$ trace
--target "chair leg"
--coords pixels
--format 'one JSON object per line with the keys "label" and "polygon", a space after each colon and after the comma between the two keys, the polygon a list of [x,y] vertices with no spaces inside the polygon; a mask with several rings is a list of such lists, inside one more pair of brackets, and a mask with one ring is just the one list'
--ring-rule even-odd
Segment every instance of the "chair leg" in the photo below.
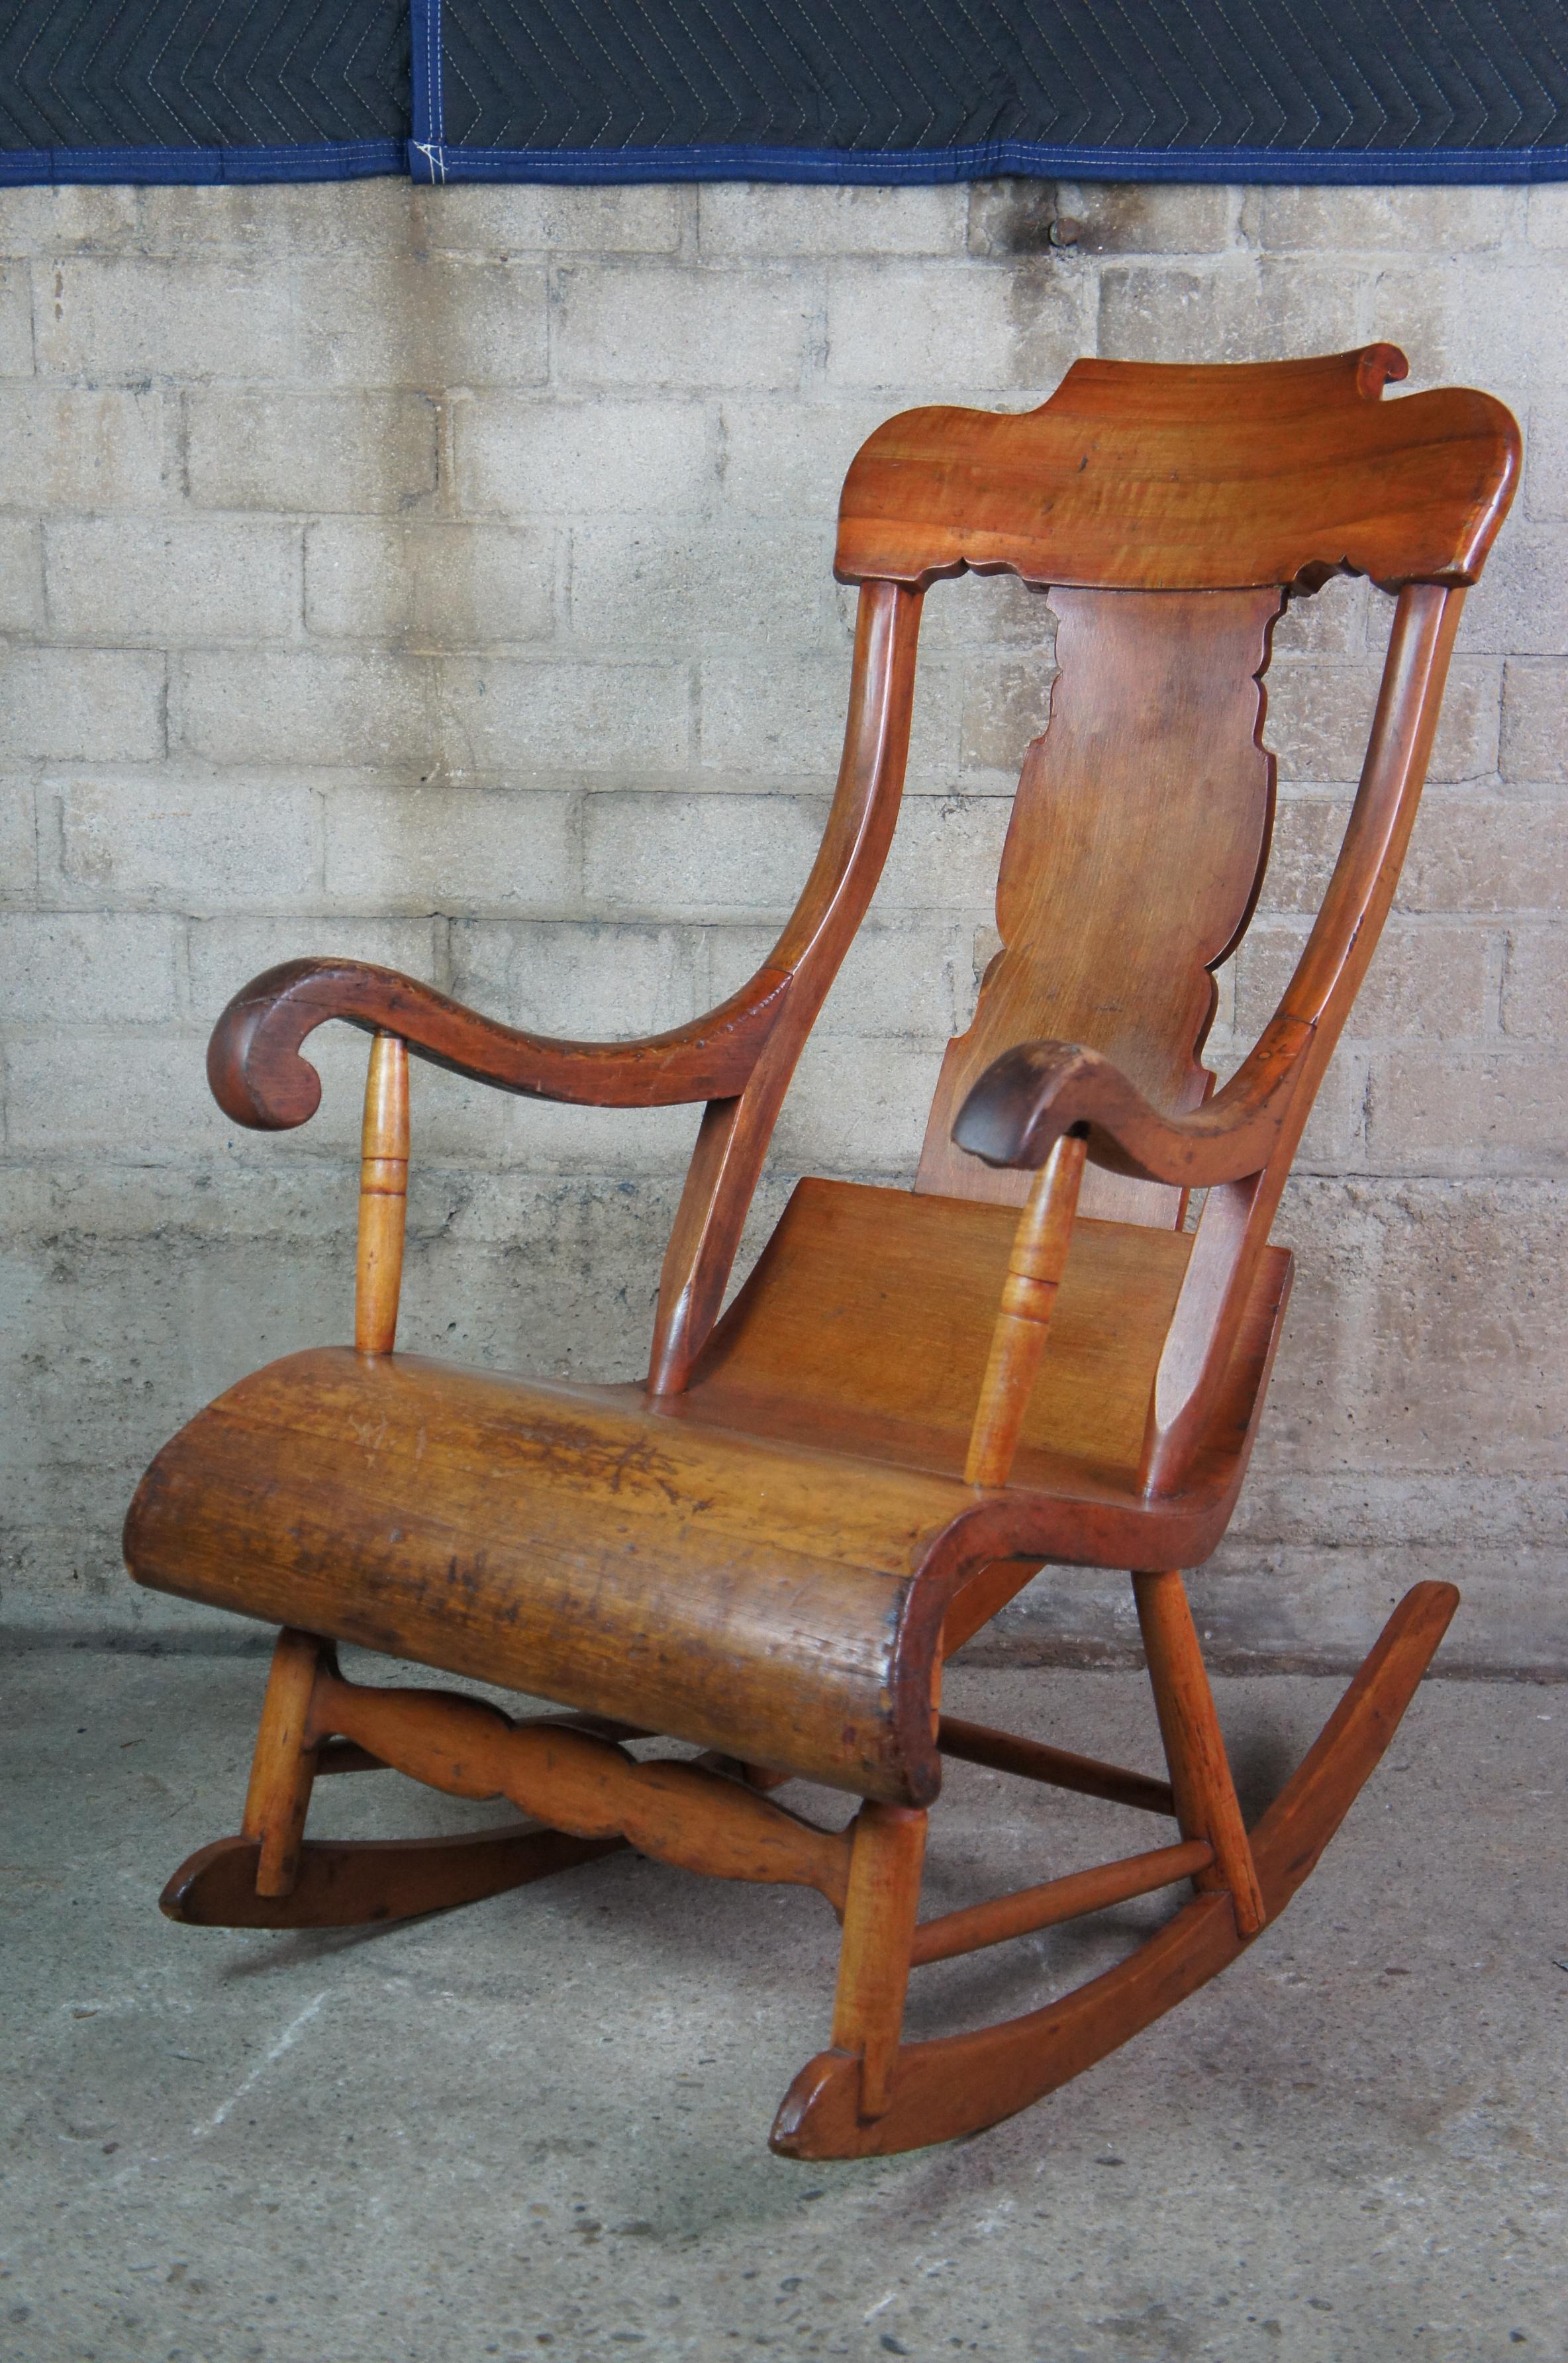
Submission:
{"label": "chair leg", "polygon": [[1214,1850],[1214,1866],[1196,1878],[1198,1888],[1222,1888],[1231,1892],[1239,1933],[1246,1939],[1261,1931],[1267,1915],[1180,1571],[1133,1572],[1136,1604],[1182,1837],[1207,1840]]}
{"label": "chair leg", "polygon": [[245,1838],[259,1842],[255,1893],[263,1898],[283,1898],[292,1892],[298,1874],[304,1830],[317,1765],[317,1750],[307,1738],[313,1689],[323,1660],[332,1663],[328,1646],[301,1631],[284,1627],[278,1636],[261,1713],[242,1827]]}
{"label": "chair leg", "polygon": [[860,2057],[859,2116],[866,2121],[884,2115],[889,2104],[900,2042],[922,1868],[927,1813],[867,1801],[856,1820],[832,2036],[834,2050]]}

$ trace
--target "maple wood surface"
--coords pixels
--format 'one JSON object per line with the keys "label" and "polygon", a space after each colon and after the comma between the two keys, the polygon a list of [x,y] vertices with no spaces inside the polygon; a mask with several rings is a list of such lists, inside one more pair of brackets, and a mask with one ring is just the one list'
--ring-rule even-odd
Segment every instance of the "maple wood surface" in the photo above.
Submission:
{"label": "maple wood surface", "polygon": [[[1201,369],[1084,361],[1032,414],[922,409],[879,427],[851,466],[841,507],[837,571],[860,585],[843,760],[824,838],[792,918],[750,982],[692,1025],[615,1044],[558,1041],[500,1025],[396,972],[335,958],[292,961],[245,986],[218,1021],[208,1056],[214,1093],[235,1121],[265,1130],[304,1123],[321,1095],[301,1045],[332,1016],[375,1034],[363,1149],[357,1346],[290,1356],[229,1390],[163,1448],[131,1504],[125,1546],[138,1581],[285,1626],[265,1705],[245,1827],[179,1874],[182,1915],[301,1927],[463,1899],[620,1843],[723,1876],[804,1880],[846,1914],[834,2048],[796,2080],[776,2140],[801,2157],[903,2147],[989,2124],[1098,2058],[1222,1966],[1304,1877],[1375,1760],[1452,1611],[1443,1586],[1409,1593],[1306,1766],[1248,1839],[1179,1579],[1221,1539],[1243,1478],[1288,1292],[1291,1260],[1268,1237],[1301,1130],[1390,906],[1424,778],[1462,605],[1514,491],[1518,432],[1498,403],[1463,388],[1381,402],[1404,357],[1381,345],[1300,362]],[[947,1048],[912,1192],[804,1181],[734,1302],[720,1315],[746,1214],[801,1049],[878,882],[903,789],[923,596],[964,568],[1013,571],[1049,594],[1059,625],[1050,724],[1026,755],[997,886],[999,939],[968,1030]],[[626,1106],[706,1103],[663,1267],[646,1386],[566,1386],[394,1355],[410,1054],[523,1094]],[[1325,899],[1274,1019],[1222,1090],[1201,1064],[1220,965],[1247,927],[1267,858],[1274,797],[1262,682],[1281,605],[1348,567],[1398,593],[1361,787]],[[941,1661],[1046,1561],[1134,1570],[1170,1784],[940,1720]],[[943,1936],[915,1936],[920,1858],[944,1748],[1177,1817],[1185,1846],[952,1915]],[[904,1980],[918,1947],[992,1941],[1180,1859],[1208,1889],[1118,1971],[1011,2025],[927,2045],[900,2043]],[[301,1836],[315,1777],[386,1763],[462,1795],[508,1795],[553,1826],[435,1851],[319,1849]],[[580,1714],[521,1727],[473,1700],[344,1684],[331,1659],[336,1638],[558,1700]],[[864,1799],[853,1835],[815,1830],[764,1793],[798,1772]],[[635,1729],[696,1743],[697,1764],[633,1763],[618,1742]]]}
{"label": "maple wood surface", "polygon": [[[991,1170],[951,1138],[955,1119],[976,1083],[1000,1054],[1042,1037],[1092,1048],[1158,1110],[1174,1116],[1199,1106],[1209,1082],[1199,1057],[1217,1004],[1213,972],[1246,926],[1269,848],[1275,788],[1274,762],[1258,743],[1264,706],[1259,682],[1282,595],[1275,590],[1211,594],[1053,593],[1058,620],[1049,727],[1026,753],[998,878],[996,911],[1003,949],[988,968],[972,1026],[948,1047],[928,1122],[917,1187],[946,1194],[1020,1200],[1028,1178]],[[1171,1224],[1175,1193],[1146,1191],[1146,1219]]]}
{"label": "maple wood surface", "polygon": [[1346,566],[1392,589],[1412,580],[1461,583],[1475,581],[1518,481],[1518,427],[1500,402],[1467,389],[1447,389],[1382,404],[1383,384],[1408,372],[1398,349],[1377,344],[1354,352],[1282,363],[1196,366],[1078,360],[1043,406],[1020,415],[941,407],[905,412],[876,430],[852,463],[842,496],[835,570],[843,581],[890,580],[922,587],[963,569],[1015,571],[1029,581],[1130,590],[1209,590],[1316,582]]}
{"label": "maple wood surface", "polygon": [[[1066,1996],[1021,2016],[967,2033],[903,2044],[893,2067],[888,2106],[874,2122],[859,2113],[858,2059],[832,2049],[802,2068],[781,2107],[771,2136],[774,2149],[801,2159],[890,2154],[964,2136],[1009,2117],[1095,2064],[1216,1975],[1246,1947],[1228,1894],[1199,1894],[1118,1965]],[[1252,1841],[1267,1921],[1275,1920],[1310,1872],[1386,1747],[1459,1603],[1451,1585],[1422,1581],[1405,1594],[1314,1747],[1253,1830]]]}
{"label": "maple wood surface", "polygon": [[623,1838],[583,1839],[528,1822],[499,1829],[416,1839],[305,1841],[300,1849],[294,1880],[285,1894],[272,1897],[259,1891],[259,1842],[241,1836],[218,1839],[187,1858],[165,1886],[159,1903],[166,1918],[187,1925],[285,1929],[363,1925],[460,1906],[624,1849]]}
{"label": "maple wood surface", "polygon": [[[1251,1336],[1188,1491],[1149,1502],[1136,1489],[1142,1403],[1188,1242],[1134,1226],[1080,1225],[1059,1292],[1054,1343],[1024,1424],[1013,1484],[985,1493],[962,1482],[967,1427],[1015,1223],[1007,1209],[919,1198],[908,1193],[809,1183],[726,1318],[692,1389],[667,1403],[635,1388],[557,1386],[422,1359],[318,1348],[273,1364],[210,1405],[159,1456],[132,1504],[125,1547],[142,1582],[532,1692],[899,1803],[929,1802],[941,1779],[929,1704],[946,1609],[970,1572],[1002,1559],[1078,1558],[1115,1567],[1207,1553],[1230,1514],[1278,1323],[1287,1258],[1265,1264]],[[812,1293],[785,1259],[812,1259]],[[1132,1381],[1110,1385],[1109,1372],[1132,1361]]]}

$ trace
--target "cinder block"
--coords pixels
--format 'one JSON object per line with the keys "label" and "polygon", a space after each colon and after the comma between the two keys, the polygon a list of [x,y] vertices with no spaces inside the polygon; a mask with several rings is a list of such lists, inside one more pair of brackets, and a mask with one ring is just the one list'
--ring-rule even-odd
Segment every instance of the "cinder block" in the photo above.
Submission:
{"label": "cinder block", "polygon": [[430,918],[384,919],[296,913],[251,917],[230,915],[192,922],[188,933],[189,1007],[196,1022],[210,1026],[235,993],[252,978],[286,960],[315,956],[340,956],[369,961],[444,987],[447,982],[436,937],[445,934],[441,922]]}
{"label": "cinder block", "polygon": [[[847,634],[837,649],[802,656],[734,651],[709,657],[701,667],[701,742],[703,769],[716,778],[818,785],[831,789],[839,770],[847,709],[852,652]],[[907,783],[909,793],[945,793],[957,778],[964,668],[934,652],[920,667],[913,708]]]}
{"label": "cinder block", "polygon": [[[950,1036],[963,1021],[955,1015],[960,984],[967,991],[967,931],[944,913],[882,917],[876,904],[847,951],[813,1029],[813,1035],[906,1037],[927,1041]],[[711,967],[710,1000],[715,1005],[742,986],[766,962],[778,935],[778,925],[720,926],[705,930]]]}
{"label": "cinder block", "polygon": [[36,894],[38,883],[37,817],[34,785],[31,778],[13,776],[0,780],[0,896],[27,902]]}
{"label": "cinder block", "polygon": [[1518,532],[1523,520],[1556,523],[1568,519],[1568,420],[1552,391],[1529,405],[1527,421],[1526,462],[1508,531]]}
{"label": "cinder block", "polygon": [[37,364],[40,373],[85,378],[96,383],[141,379],[186,381],[286,379],[294,373],[294,330],[292,294],[286,274],[239,257],[211,262],[191,253],[173,260],[77,257],[33,265]]}
{"label": "cinder block", "polygon": [[193,1037],[82,1029],[70,1032],[14,1032],[7,1042],[6,1077],[6,1140],[11,1152],[26,1157],[124,1155],[129,1142],[147,1161],[166,1162],[219,1151],[232,1130],[206,1090],[203,1041]]}
{"label": "cinder block", "polygon": [[1468,249],[1495,249],[1517,233],[1521,193],[1506,187],[1311,187],[1269,186],[1247,193],[1242,218],[1247,235],[1269,250],[1326,250],[1334,252],[1413,251],[1428,256]]}
{"label": "cinder block", "polygon": [[[1348,1029],[1352,1037],[1416,1037],[1435,1039],[1473,1037],[1487,1031],[1489,934],[1484,926],[1462,923],[1413,926],[1396,920],[1386,926],[1351,1015]],[[1252,927],[1235,957],[1236,984],[1235,1025],[1243,1037],[1255,1037],[1272,1015],[1308,939],[1306,926],[1282,926],[1264,922]]]}
{"label": "cinder block", "polygon": [[937,255],[960,251],[964,244],[966,193],[960,185],[884,187],[826,186],[711,182],[698,191],[698,244],[704,256],[719,259],[780,258],[847,254]]}
{"label": "cinder block", "polygon": [[911,797],[904,804],[878,894],[878,909],[886,916],[900,911],[944,910],[970,913],[977,922],[992,916],[1002,847],[1011,813],[1011,798],[1000,795]]}
{"label": "cinder block", "polygon": [[98,249],[116,252],[135,240],[141,192],[130,186],[65,183],[57,186],[29,185],[7,190],[0,222],[0,244],[7,255],[55,255]]}
{"label": "cinder block", "polygon": [[282,640],[295,633],[300,616],[300,534],[297,526],[108,518],[70,517],[45,521],[44,546],[50,623],[61,638],[163,645],[186,642]]}
{"label": "cinder block", "polygon": [[190,754],[230,764],[302,763],[335,766],[367,766],[419,775],[428,768],[432,740],[430,660],[369,649],[348,655],[317,650],[190,652],[177,660],[178,744]]}
{"label": "cinder block", "polygon": [[318,875],[313,797],[306,788],[229,778],[218,782],[113,775],[68,779],[47,792],[58,809],[62,878],[68,889],[143,904],[157,909],[192,912],[242,907],[275,908],[312,892]]}
{"label": "cinder block", "polygon": [[1410,357],[1412,383],[1428,385],[1461,381],[1496,390],[1503,371],[1507,383],[1554,383],[1562,372],[1554,349],[1562,334],[1564,309],[1555,265],[1509,260],[1508,256],[1431,256],[1423,263],[1389,261],[1376,267],[1369,281],[1369,302],[1377,334],[1400,346]]}
{"label": "cinder block", "polygon": [[436,408],[425,395],[412,393],[262,394],[217,392],[195,394],[189,403],[187,466],[191,498],[201,508],[374,513],[403,511],[436,484]]}
{"label": "cinder block", "polygon": [[866,1039],[839,1035],[812,1037],[783,1104],[775,1136],[774,1159],[789,1170],[909,1182],[916,1167],[944,1044]]}
{"label": "cinder block", "polygon": [[[1265,742],[1277,755],[1282,779],[1299,783],[1353,783],[1360,776],[1376,700],[1380,668],[1282,659],[1269,670]],[[1500,683],[1498,667],[1483,658],[1472,657],[1452,663],[1429,775],[1437,783],[1492,775],[1496,769]]]}
{"label": "cinder block", "polygon": [[546,280],[541,265],[402,253],[377,258],[358,254],[300,264],[295,274],[302,377],[321,384],[348,387],[418,387],[436,394],[454,386],[538,383],[547,371]]}
{"label": "cinder block", "polygon": [[224,183],[143,187],[127,193],[136,199],[134,228],[116,240],[92,240],[149,254],[207,256],[228,250],[267,257],[288,266],[300,256],[345,253],[371,258],[417,250],[420,241],[412,184],[390,177],[319,183]]}
{"label": "cinder block", "polygon": [[32,633],[41,626],[43,615],[41,538],[38,523],[27,517],[0,516],[0,631]]}
{"label": "cinder block", "polygon": [[0,261],[0,376],[31,378],[34,367],[31,273],[24,261]]}
{"label": "cinder block", "polygon": [[1347,800],[1286,795],[1279,800],[1261,898],[1261,908],[1270,912],[1299,912],[1315,915],[1321,904],[1342,844],[1350,808]]}
{"label": "cinder block", "polygon": [[1503,979],[1502,1020],[1505,1033],[1517,1038],[1560,1043],[1568,1038],[1568,924],[1561,922],[1551,926],[1514,926],[1509,930]]}
{"label": "cinder block", "polygon": [[535,789],[507,793],[441,786],[398,792],[339,786],[326,800],[326,884],[332,899],[373,912],[391,911],[558,915],[580,905],[580,823],[574,796]]}
{"label": "cinder block", "polygon": [[496,184],[456,183],[437,188],[416,187],[412,193],[417,244],[429,250],[484,253],[668,253],[679,247],[686,193],[671,184],[554,186],[543,184]]}
{"label": "cinder block", "polygon": [[672,771],[688,764],[691,743],[691,699],[689,670],[677,664],[534,661],[455,657],[443,660],[438,672],[438,745],[444,769],[449,776],[547,769],[588,775],[615,770]]}
{"label": "cinder block", "polygon": [[332,517],[311,524],[305,536],[305,616],[310,632],[324,637],[396,640],[433,649],[547,639],[554,631],[557,537],[551,528],[425,521],[409,523]]}
{"label": "cinder block", "polygon": [[1031,742],[1047,730],[1055,668],[1052,660],[1032,662],[1009,659],[972,662],[968,670],[962,722],[962,762],[965,769],[992,770],[1016,777]]}
{"label": "cinder block", "polygon": [[1457,646],[1463,651],[1501,655],[1561,657],[1568,652],[1568,527],[1531,527],[1522,520],[1511,519],[1488,560],[1482,582],[1467,594]]}
{"label": "cinder block", "polygon": [[1418,1174],[1562,1171],[1568,1151],[1568,1057],[1555,1049],[1438,1050],[1415,1044],[1387,1047],[1373,1055],[1368,1103],[1368,1141],[1370,1159],[1378,1170]]}
{"label": "cinder block", "polygon": [[830,790],[836,775],[842,748],[850,668],[846,653],[815,656],[721,655],[705,659],[701,667],[701,755],[704,769],[724,777],[814,782]]}
{"label": "cinder block", "polygon": [[1052,388],[1076,357],[1093,349],[1088,279],[1074,264],[1032,264],[1010,271],[949,264],[882,264],[846,262],[834,267],[830,276],[827,315],[827,380],[833,388],[887,390],[889,411],[910,406],[911,388],[943,390],[968,401],[981,400],[987,391]]}
{"label": "cinder block", "polygon": [[1556,251],[1568,245],[1568,185],[1551,183],[1530,188],[1528,194],[1527,233],[1530,245]]}
{"label": "cinder block", "polygon": [[1371,647],[1379,657],[1387,641],[1393,602],[1375,594],[1364,580],[1334,576],[1315,594],[1293,597],[1275,626],[1271,649],[1275,656],[1297,655],[1318,658],[1360,657]]}
{"label": "cinder block", "polygon": [[1501,770],[1506,780],[1525,782],[1559,782],[1568,780],[1568,660],[1514,658],[1505,666],[1501,743]]}
{"label": "cinder block", "polygon": [[574,635],[589,646],[656,644],[692,652],[732,638],[765,642],[774,650],[814,646],[836,649],[840,635],[832,567],[833,535],[825,521],[801,524],[783,518],[765,526],[723,515],[693,526],[661,518],[615,519],[584,524],[571,534],[570,616]]}
{"label": "cinder block", "polygon": [[1356,273],[1339,266],[1260,261],[1237,255],[1203,269],[1149,263],[1109,265],[1099,276],[1099,351],[1106,357],[1175,362],[1203,362],[1271,360],[1345,348],[1357,341],[1360,297]]}
{"label": "cinder block", "polygon": [[554,403],[490,394],[459,402],[453,408],[458,505],[471,513],[499,512],[517,516],[682,509],[711,498],[717,483],[712,427],[707,411],[696,402]]}
{"label": "cinder block", "polygon": [[707,947],[704,930],[589,923],[564,924],[463,920],[451,926],[452,991],[463,1002],[512,1024],[543,1034],[585,1040],[605,1040],[660,1031],[687,1023],[709,1006]]}
{"label": "cinder block", "polygon": [[560,274],[554,367],[561,384],[693,388],[792,388],[799,383],[820,312],[821,294],[814,273],[800,269],[729,270],[586,262],[569,265]]}
{"label": "cinder block", "polygon": [[968,245],[971,254],[999,258],[1046,254],[1192,253],[1224,250],[1233,243],[1237,192],[1217,184],[1105,183],[1051,183],[1020,178],[974,183],[969,189]]}
{"label": "cinder block", "polygon": [[928,1044],[952,1037],[965,1021],[959,1008],[960,988],[967,989],[966,949],[969,932],[943,915],[922,913],[902,921],[883,922],[870,915],[850,947],[818,1021],[818,1033],[913,1041],[923,1063]]}
{"label": "cinder block", "polygon": [[183,946],[182,926],[176,919],[127,914],[14,912],[0,915],[0,1018],[26,1025],[149,1025],[173,1020],[180,1013],[180,973]]}
{"label": "cinder block", "polygon": [[158,509],[173,496],[172,441],[165,394],[155,389],[116,390],[11,383],[0,384],[0,441],[7,454],[6,472],[39,508],[56,510]]}
{"label": "cinder block", "polygon": [[1562,908],[1568,896],[1568,811],[1562,799],[1502,799],[1464,796],[1429,796],[1419,817],[1398,891],[1398,906],[1412,912],[1545,912]]}
{"label": "cinder block", "polygon": [[821,798],[793,795],[683,795],[668,793],[640,794],[600,793],[584,800],[584,898],[591,909],[680,917],[753,910],[788,913],[803,888],[821,839],[827,807]]}
{"label": "cinder block", "polygon": [[163,752],[165,663],[160,655],[99,649],[14,647],[0,656],[0,760],[45,760],[99,761],[154,760]]}
{"label": "cinder block", "polygon": [[899,405],[886,399],[825,404],[783,399],[754,404],[736,399],[723,405],[720,466],[725,503],[752,515],[835,520],[843,480],[859,446]]}

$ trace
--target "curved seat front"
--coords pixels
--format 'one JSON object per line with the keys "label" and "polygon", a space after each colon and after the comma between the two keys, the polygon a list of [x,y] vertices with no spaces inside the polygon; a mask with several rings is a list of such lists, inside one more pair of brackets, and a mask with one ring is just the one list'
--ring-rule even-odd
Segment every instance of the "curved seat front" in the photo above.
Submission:
{"label": "curved seat front", "polygon": [[[309,1350],[277,1361],[222,1395],[171,1441],[143,1478],[126,1525],[127,1565],[149,1587],[594,1711],[889,1803],[926,1803],[941,1783],[933,1727],[932,1684],[945,1601],[987,1545],[955,1549],[956,1525],[988,1524],[974,1490],[955,1480],[712,1427],[663,1413],[636,1388],[562,1386],[399,1355],[372,1359],[345,1348]],[[929,1563],[945,1536],[942,1577]]]}

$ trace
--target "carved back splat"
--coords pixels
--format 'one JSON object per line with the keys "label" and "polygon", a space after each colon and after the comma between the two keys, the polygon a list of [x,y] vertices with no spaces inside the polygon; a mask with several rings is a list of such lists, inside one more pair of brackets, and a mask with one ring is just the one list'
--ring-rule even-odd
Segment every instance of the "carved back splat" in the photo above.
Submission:
{"label": "carved back splat", "polygon": [[[1260,743],[1269,635],[1282,603],[1277,589],[1204,592],[1055,591],[1058,667],[1048,730],[1027,751],[999,876],[996,915],[1004,948],[988,970],[973,1025],[948,1047],[930,1114],[916,1189],[939,1194],[1022,1204],[1032,1175],[986,1167],[954,1146],[951,1126],[971,1086],[1002,1051],[1037,1037],[1082,1042],[1108,1056],[1163,1111],[1184,1114],[1204,1100],[1209,1078],[1199,1059],[1217,1000],[1211,971],[1234,946],[1251,915],[1269,849],[1275,766]],[[1090,1170],[1084,1182],[1083,1212],[1169,1226],[1178,1221],[1179,1192]]]}

